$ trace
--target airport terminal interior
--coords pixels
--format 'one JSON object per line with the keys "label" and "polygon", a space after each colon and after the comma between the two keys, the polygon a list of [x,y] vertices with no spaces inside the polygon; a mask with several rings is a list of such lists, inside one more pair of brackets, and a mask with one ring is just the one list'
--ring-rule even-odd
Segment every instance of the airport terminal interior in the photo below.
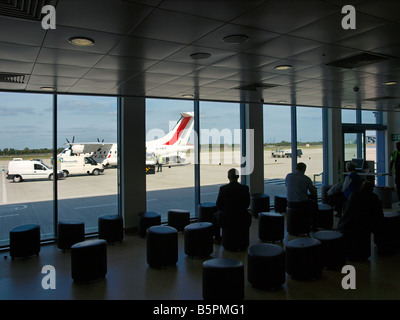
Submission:
{"label": "airport terminal interior", "polygon": [[[379,251],[374,236],[370,237],[370,256],[364,261],[346,261],[355,269],[355,288],[343,288],[344,273],[326,268],[314,280],[304,281],[285,273],[285,282],[278,288],[263,290],[248,282],[248,248],[261,244],[273,244],[285,249],[290,241],[314,238],[315,232],[289,234],[286,211],[278,211],[278,200],[286,196],[285,177],[302,161],[308,166],[306,172],[318,192],[318,203],[326,205],[328,188],[344,181],[347,162],[354,161],[362,179],[372,181],[386,217],[398,219],[400,212],[394,177],[390,164],[396,143],[400,140],[399,1],[283,0],[69,0],[15,1],[0,2],[0,145],[0,300],[203,300],[203,263],[213,259],[223,258],[241,261],[244,269],[244,300],[397,300],[400,295],[399,269],[400,250],[386,255]],[[230,168],[238,168],[241,183],[248,186],[253,199],[257,195],[268,196],[269,212],[284,216],[283,239],[267,241],[260,238],[261,219],[252,214],[248,246],[242,250],[229,250],[214,240],[211,253],[205,257],[193,258],[185,253],[185,234],[181,229],[177,235],[177,262],[168,267],[154,268],[148,264],[148,237],[139,235],[139,217],[144,212],[157,212],[162,226],[169,225],[169,210],[189,212],[190,224],[198,223],[202,204],[215,204],[220,187],[228,182],[227,173]],[[72,276],[72,249],[63,250],[58,247],[60,221],[83,221],[85,241],[99,240],[100,216],[110,215],[122,220],[123,238],[106,243],[106,275],[92,281],[75,281]],[[40,226],[40,253],[14,259],[11,255],[11,231],[27,225]],[[69,151],[75,157],[95,159],[100,169],[85,169],[93,161],[80,162],[78,172],[66,167]],[[56,288],[46,288],[44,266],[54,267]],[[25,162],[37,166],[31,176],[24,177],[13,168]],[[332,224],[321,228],[336,231],[340,217],[332,210]],[[394,240],[399,237],[400,229],[393,231]]]}

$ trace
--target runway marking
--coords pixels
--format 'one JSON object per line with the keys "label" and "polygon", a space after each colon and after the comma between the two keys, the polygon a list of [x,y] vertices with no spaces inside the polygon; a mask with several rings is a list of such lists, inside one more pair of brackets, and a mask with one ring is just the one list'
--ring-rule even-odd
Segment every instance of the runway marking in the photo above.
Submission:
{"label": "runway marking", "polygon": [[7,196],[6,183],[5,172],[3,168],[2,175],[2,185],[3,195],[2,200],[3,204],[7,204]]}
{"label": "runway marking", "polygon": [[76,210],[82,209],[93,208],[98,207],[111,206],[115,206],[118,204],[116,203],[112,203],[114,204],[108,204],[98,205],[86,206],[73,208]]}
{"label": "runway marking", "polygon": [[10,217],[15,216],[19,216],[19,214],[12,214],[10,215],[6,215],[0,216],[0,218]]}

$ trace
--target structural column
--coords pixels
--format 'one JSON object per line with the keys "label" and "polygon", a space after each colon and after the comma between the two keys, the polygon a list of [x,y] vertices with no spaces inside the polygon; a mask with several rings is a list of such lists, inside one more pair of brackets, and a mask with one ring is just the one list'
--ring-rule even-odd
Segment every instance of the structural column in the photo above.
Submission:
{"label": "structural column", "polygon": [[264,193],[264,163],[263,118],[263,103],[250,103],[248,104],[241,104],[241,119],[242,141],[241,145],[242,159],[241,172],[242,178],[241,182],[249,186],[251,194],[256,193]]}
{"label": "structural column", "polygon": [[344,178],[343,172],[345,171],[343,158],[343,139],[342,135],[341,114],[341,108],[328,108],[326,114],[327,119],[326,124],[326,130],[327,148],[323,151],[327,153],[325,157],[328,163],[327,165],[328,169],[327,179],[323,180],[328,184],[335,184],[339,182],[343,182]]}
{"label": "structural column", "polygon": [[137,218],[138,214],[146,210],[146,191],[145,156],[146,152],[145,141],[145,99],[134,97],[124,97],[119,99],[119,135],[118,139],[119,167],[119,180],[120,210],[124,220],[124,227],[128,231],[137,227]]}

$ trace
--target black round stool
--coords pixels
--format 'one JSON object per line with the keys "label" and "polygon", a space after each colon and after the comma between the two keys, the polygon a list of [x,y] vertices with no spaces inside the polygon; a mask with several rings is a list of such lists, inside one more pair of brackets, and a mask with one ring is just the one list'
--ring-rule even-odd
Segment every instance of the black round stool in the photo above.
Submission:
{"label": "black round stool", "polygon": [[270,210],[270,198],[267,194],[259,193],[255,193],[251,195],[250,207],[250,211],[252,215],[256,218],[258,218],[258,213],[261,212],[269,212]]}
{"label": "black round stool", "polygon": [[221,258],[207,260],[203,263],[202,272],[202,295],[204,300],[240,300],[244,299],[244,267],[242,262],[238,260]]}
{"label": "black round stool", "polygon": [[286,271],[294,280],[312,280],[321,276],[323,270],[322,257],[322,246],[321,241],[311,238],[299,238],[301,239],[290,240],[286,246]]}
{"label": "black round stool", "polygon": [[147,262],[150,267],[160,268],[165,267],[176,264],[178,260],[178,234],[176,229],[172,227],[168,226],[152,226],[147,229],[147,233],[146,237],[147,241]]}
{"label": "black round stool", "polygon": [[258,229],[259,239],[262,241],[282,241],[284,237],[284,217],[281,213],[267,212],[260,212],[259,215]]}
{"label": "black round stool", "polygon": [[235,225],[228,228],[222,228],[222,245],[226,250],[231,251],[239,251],[247,249],[249,245],[249,227],[244,226],[240,225]]}
{"label": "black round stool", "polygon": [[214,213],[218,210],[216,204],[217,203],[206,202],[198,204],[198,208],[199,222],[211,222],[212,224],[214,217]]}
{"label": "black round stool", "polygon": [[287,211],[286,218],[286,225],[287,231],[290,235],[294,235],[309,234],[311,230],[311,213],[308,209],[304,208],[292,208],[288,207],[286,213]]}
{"label": "black round stool", "polygon": [[346,263],[346,252],[345,239],[343,234],[337,231],[328,230],[324,230],[313,233],[313,237],[321,242],[322,248],[322,262],[325,267],[329,269],[338,270],[342,268]]}
{"label": "black round stool", "polygon": [[330,229],[333,227],[334,217],[333,207],[327,204],[319,203],[318,206],[318,213],[316,218],[317,220],[317,228]]}
{"label": "black round stool", "polygon": [[368,259],[371,255],[371,232],[368,230],[364,230],[359,230],[344,231],[344,235],[346,243],[346,258],[350,261],[364,261]]}
{"label": "black round stool", "polygon": [[140,237],[145,238],[147,229],[152,226],[161,225],[161,214],[160,214],[156,212],[149,211],[147,212],[143,212],[138,214],[138,233]]}
{"label": "black round stool", "polygon": [[99,279],[104,278],[107,272],[107,242],[103,239],[96,239],[94,240],[88,240],[74,244],[71,248],[71,275],[74,281],[91,281]]}
{"label": "black round stool", "polygon": [[374,234],[374,242],[378,249],[378,255],[388,255],[395,254],[400,248],[400,236],[399,238],[400,230],[400,214],[396,212],[384,212],[384,216],[381,225],[378,229]]}
{"label": "black round stool", "polygon": [[200,222],[198,223],[194,223],[187,225],[184,229],[184,251],[187,256],[192,257],[207,257],[212,254],[213,250],[213,227],[212,223],[208,222]]}
{"label": "black round stool", "polygon": [[105,239],[108,243],[119,242],[123,240],[123,218],[119,215],[115,215],[109,214],[111,215],[103,215],[98,218],[98,229],[99,239]]}
{"label": "black round stool", "polygon": [[68,250],[72,248],[70,247],[76,243],[84,241],[85,236],[84,223],[83,221],[69,220],[65,220],[63,221],[59,221],[57,225],[57,232],[58,230],[57,239],[57,247],[62,250]]}
{"label": "black round stool", "polygon": [[274,211],[278,213],[285,213],[286,211],[287,203],[287,199],[286,195],[275,195],[274,198]]}
{"label": "black round stool", "polygon": [[12,259],[17,258],[21,258],[36,255],[38,256],[40,251],[40,226],[36,224],[24,224],[16,227],[9,231],[10,243],[10,255]]}
{"label": "black round stool", "polygon": [[262,289],[277,288],[283,285],[286,281],[285,262],[285,253],[284,249],[277,245],[271,244],[257,244],[252,246],[248,249],[247,264],[248,281],[255,287]]}
{"label": "black round stool", "polygon": [[168,225],[174,228],[178,231],[183,231],[185,226],[189,224],[190,222],[190,212],[185,210],[175,209],[170,209],[172,210],[168,210]]}

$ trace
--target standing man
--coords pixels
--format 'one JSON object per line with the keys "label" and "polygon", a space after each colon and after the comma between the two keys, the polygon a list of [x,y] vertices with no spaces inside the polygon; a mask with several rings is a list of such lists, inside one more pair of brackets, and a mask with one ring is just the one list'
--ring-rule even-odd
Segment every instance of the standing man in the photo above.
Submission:
{"label": "standing man", "polygon": [[217,231],[215,235],[216,240],[220,240],[220,228],[225,228],[242,226],[244,228],[249,228],[251,224],[251,216],[248,210],[250,203],[249,186],[238,183],[239,173],[234,167],[228,171],[228,177],[229,183],[220,187],[216,203],[218,210],[214,216],[214,224],[219,227],[213,231]]}
{"label": "standing man", "polygon": [[[318,205],[316,201],[317,197],[317,190],[313,184],[311,179],[305,175],[306,167],[305,163],[300,162],[296,164],[296,168],[294,172],[290,173],[286,176],[285,183],[287,190],[287,206],[291,208],[297,208],[301,209],[305,208],[312,212],[312,230],[315,231],[317,230],[316,221],[316,217],[318,213]],[[309,197],[308,191],[311,195]]]}
{"label": "standing man", "polygon": [[161,155],[158,156],[157,165],[157,172],[162,172],[162,167],[163,159]]}
{"label": "standing man", "polygon": [[[392,174],[392,170],[393,166],[394,166],[395,182],[397,193],[399,203],[400,205],[400,142],[396,142],[396,149],[393,153],[391,157],[390,165],[389,170],[391,176]],[[399,205],[399,209],[400,211],[400,207]]]}

